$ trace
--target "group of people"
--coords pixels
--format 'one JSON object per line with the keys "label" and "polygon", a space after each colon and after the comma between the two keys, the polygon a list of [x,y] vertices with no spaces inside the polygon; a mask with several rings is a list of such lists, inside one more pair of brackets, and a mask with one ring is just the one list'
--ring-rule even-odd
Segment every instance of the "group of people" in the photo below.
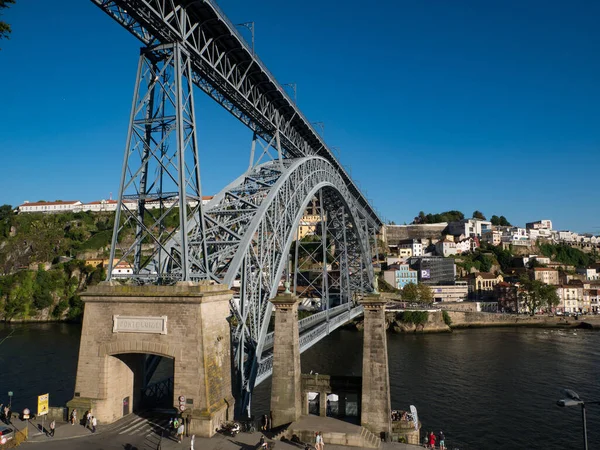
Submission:
{"label": "group of people", "polygon": [[406,411],[403,411],[393,410],[391,414],[391,417],[392,421],[398,421],[402,420],[404,421],[408,421],[408,415]]}
{"label": "group of people", "polygon": [[[94,433],[96,432],[97,422],[97,418],[93,416],[89,410],[84,413],[85,422],[81,424],[84,425],[86,429],[90,429]],[[70,422],[73,427],[77,421],[77,409],[73,408],[70,415]],[[51,435],[53,436],[53,432],[51,429]]]}
{"label": "group of people", "polygon": [[97,421],[96,417],[92,416],[90,411],[86,411],[85,415],[86,421],[85,426],[87,429],[91,429],[92,433],[96,432]]}
{"label": "group of people", "polygon": [[324,443],[321,430],[317,432],[315,432],[315,449],[318,450],[323,450],[324,448]]}
{"label": "group of people", "polygon": [[[176,417],[169,420],[169,430],[173,430],[176,436],[178,443],[182,442],[185,429],[185,426],[183,420],[179,418]],[[191,444],[193,450],[193,439],[192,440]],[[194,436],[191,437],[194,438],[196,437]]]}
{"label": "group of people", "polygon": [[445,450],[445,438],[444,434],[441,430],[438,437],[436,437],[432,430],[429,434],[426,432],[424,436],[423,445],[425,448],[434,449],[436,448],[436,439],[439,443],[439,450]]}

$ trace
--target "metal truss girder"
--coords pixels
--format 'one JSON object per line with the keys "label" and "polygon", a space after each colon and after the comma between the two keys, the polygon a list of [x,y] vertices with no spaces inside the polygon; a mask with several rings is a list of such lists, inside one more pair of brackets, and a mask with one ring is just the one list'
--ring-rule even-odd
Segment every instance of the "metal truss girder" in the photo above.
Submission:
{"label": "metal truss girder", "polygon": [[[327,336],[333,331],[353,319],[363,314],[364,310],[363,305],[358,305],[347,311],[332,317],[330,321],[321,324],[312,328],[307,332],[300,335],[300,351],[301,353],[308,349]],[[271,376],[273,367],[273,355],[269,353],[259,364],[255,381],[255,387]]]}
{"label": "metal truss girder", "polygon": [[[372,273],[368,269],[370,262],[369,238],[362,225],[365,219],[341,176],[330,163],[320,156],[283,160],[284,171],[278,172],[279,178],[270,180],[271,189],[256,196],[255,192],[241,187],[248,183],[252,184],[261,179],[260,173],[273,177],[272,166],[279,166],[280,161],[273,161],[257,167],[238,179],[239,185],[231,185],[216,196],[219,200],[212,202],[205,212],[208,223],[236,223],[236,235],[242,236],[242,240],[221,227],[206,228],[209,267],[214,279],[231,286],[238,280],[240,285],[239,304],[233,303],[238,324],[233,336],[234,356],[239,372],[243,372],[242,388],[248,392],[253,388],[253,381],[264,347],[271,310],[270,299],[276,295],[287,261],[289,249],[307,205],[315,195],[323,190],[323,198],[337,198],[336,207],[343,210],[344,232],[355,249],[355,257],[361,260],[352,276],[359,277],[364,283],[355,283],[358,295],[371,289]],[[242,192],[247,192],[246,196],[256,208],[249,210],[243,208],[239,198]],[[240,208],[240,219],[231,214],[236,207]],[[228,191],[240,192],[238,199],[228,195]],[[346,301],[350,301],[349,284],[347,285]],[[249,360],[254,368],[242,368]],[[357,270],[365,270],[367,274],[359,274]],[[332,201],[326,200],[325,205],[333,205]],[[332,212],[332,217],[340,214]]]}
{"label": "metal truss girder", "polygon": [[[206,273],[206,251],[203,239],[204,225],[199,162],[196,139],[193,88],[191,81],[191,60],[180,44],[175,44],[141,52],[139,61],[115,219],[107,278],[113,278],[114,262],[125,263],[133,269],[132,277],[143,283],[149,279],[169,280],[176,272],[178,280],[189,280],[191,271]],[[169,229],[165,223],[169,215],[177,213],[180,226]],[[174,240],[179,241],[179,253],[172,253],[167,245]],[[193,256],[192,249],[203,249]],[[156,261],[162,261],[162,265],[156,265]]]}
{"label": "metal truss girder", "polygon": [[278,133],[285,157],[298,157],[312,155],[320,155],[327,159],[339,173],[365,216],[378,225],[382,223],[374,210],[320,136],[279,83],[244,40],[214,1],[164,0],[91,0],[99,7],[147,46],[180,42],[193,59],[193,82],[236,117],[268,142]]}

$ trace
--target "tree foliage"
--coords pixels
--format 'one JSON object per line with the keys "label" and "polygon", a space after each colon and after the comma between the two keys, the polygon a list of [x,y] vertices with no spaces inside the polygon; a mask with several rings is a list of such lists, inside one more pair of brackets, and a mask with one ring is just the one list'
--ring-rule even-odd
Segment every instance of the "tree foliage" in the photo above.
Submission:
{"label": "tree foliage", "polygon": [[413,283],[408,283],[403,287],[402,292],[402,299],[405,301],[411,302],[415,302],[418,300],[419,296],[419,290],[417,285]]}
{"label": "tree foliage", "polygon": [[432,304],[433,302],[433,292],[431,288],[427,285],[422,283],[418,283],[417,287],[419,295],[419,299],[421,303]]}
{"label": "tree foliage", "polygon": [[452,325],[452,321],[450,316],[448,312],[445,310],[443,310],[442,313],[443,320],[444,322],[447,326],[451,326]]}
{"label": "tree foliage", "polygon": [[105,271],[102,266],[94,267],[87,265],[82,261],[73,260],[67,263],[59,264],[46,272],[41,264],[37,271],[27,270],[22,270],[10,275],[0,276],[0,316],[7,320],[16,318],[21,319],[26,319],[36,315],[40,311],[48,309],[55,318],[60,318],[66,310],[68,319],[76,320],[80,318],[83,311],[83,303],[77,294],[87,286],[96,284],[105,278]]}
{"label": "tree foliage", "polygon": [[429,311],[404,311],[396,314],[396,319],[402,322],[407,323],[411,323],[417,325],[421,325],[426,323],[428,319],[429,315]]}
{"label": "tree foliage", "polygon": [[[8,39],[9,37],[10,32],[12,31],[10,25],[4,21],[0,21],[0,39]],[[10,4],[14,4],[16,0],[0,0],[0,10],[7,8]]]}
{"label": "tree foliage", "polygon": [[430,213],[426,214],[422,211],[420,211],[418,216],[414,218],[412,224],[427,224],[458,221],[464,219],[464,215],[461,211],[451,210],[437,214],[432,214]]}
{"label": "tree foliage", "polygon": [[490,220],[491,224],[495,226],[511,226],[511,225],[505,217],[506,216],[502,216],[498,217],[497,215],[492,215],[491,219]]}
{"label": "tree foliage", "polygon": [[595,256],[585,253],[578,249],[565,244],[555,244],[545,243],[539,245],[540,250],[543,255],[561,263],[578,267],[586,267],[595,262]]}
{"label": "tree foliage", "polygon": [[407,283],[402,290],[402,300],[410,302],[417,302],[430,304],[433,303],[433,292],[429,286],[422,283],[415,284],[413,283]]}
{"label": "tree foliage", "polygon": [[555,307],[559,302],[559,298],[555,287],[551,285],[548,285],[538,280],[533,280],[523,277],[520,282],[521,284],[519,294],[519,299],[522,305],[532,314],[536,313],[541,307]]}
{"label": "tree foliage", "polygon": [[486,218],[482,212],[478,210],[475,210],[472,215],[473,218],[476,219],[482,220],[486,220]]}

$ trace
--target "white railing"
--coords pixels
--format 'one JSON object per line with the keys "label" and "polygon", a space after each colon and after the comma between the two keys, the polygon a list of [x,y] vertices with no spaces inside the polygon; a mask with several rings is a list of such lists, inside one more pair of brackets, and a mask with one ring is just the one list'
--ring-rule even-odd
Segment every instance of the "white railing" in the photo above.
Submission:
{"label": "white railing", "polygon": [[[320,325],[312,327],[310,330],[300,335],[299,340],[300,352],[303,352],[327,336],[333,331],[354,318],[363,314],[364,309],[362,305],[348,310],[348,304],[344,304],[329,310],[330,316],[335,310],[336,315]],[[273,354],[271,353],[260,361],[255,384],[257,386],[271,376],[273,368]]]}

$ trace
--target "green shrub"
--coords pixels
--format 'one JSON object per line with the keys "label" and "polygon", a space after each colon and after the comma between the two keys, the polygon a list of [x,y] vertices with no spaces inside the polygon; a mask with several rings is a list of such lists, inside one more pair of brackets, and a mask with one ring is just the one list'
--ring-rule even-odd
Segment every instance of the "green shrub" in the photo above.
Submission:
{"label": "green shrub", "polygon": [[447,326],[451,326],[452,322],[450,316],[446,310],[442,311],[443,320],[444,322]]}
{"label": "green shrub", "polygon": [[427,322],[429,315],[429,311],[405,311],[398,314],[397,319],[405,323],[412,323],[416,325],[421,325]]}
{"label": "green shrub", "polygon": [[55,318],[60,318],[64,312],[69,306],[69,302],[66,300],[61,300],[55,307],[52,312],[52,316]]}

